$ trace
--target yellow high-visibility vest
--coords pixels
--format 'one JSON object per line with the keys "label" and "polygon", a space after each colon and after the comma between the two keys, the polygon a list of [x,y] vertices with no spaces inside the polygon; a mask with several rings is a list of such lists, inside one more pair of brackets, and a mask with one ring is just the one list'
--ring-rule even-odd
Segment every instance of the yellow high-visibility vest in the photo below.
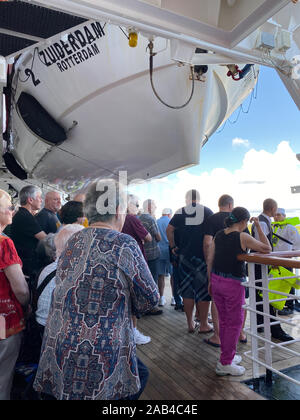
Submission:
{"label": "yellow high-visibility vest", "polygon": [[[273,267],[269,273],[269,277],[273,277],[274,280],[269,281],[269,289],[289,294],[292,287],[296,289],[300,289],[300,279],[298,278],[276,279],[279,277],[291,277],[296,275],[289,270],[285,268],[280,266],[281,267]],[[281,310],[285,307],[286,300],[282,301],[275,302],[269,303],[276,309]],[[284,295],[281,295],[274,292],[269,292],[269,300],[280,299],[284,298]],[[262,295],[261,291],[259,295]]]}

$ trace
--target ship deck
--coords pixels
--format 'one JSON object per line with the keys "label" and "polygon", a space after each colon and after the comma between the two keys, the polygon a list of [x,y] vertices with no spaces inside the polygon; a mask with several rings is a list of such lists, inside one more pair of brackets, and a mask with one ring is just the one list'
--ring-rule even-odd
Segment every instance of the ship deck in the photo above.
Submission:
{"label": "ship deck", "polygon": [[[146,388],[140,399],[145,400],[262,400],[265,399],[242,382],[252,378],[252,362],[244,356],[242,364],[246,369],[245,375],[240,377],[220,377],[215,374],[215,368],[219,355],[220,350],[204,343],[203,339],[211,336],[211,334],[188,333],[185,315],[182,311],[175,311],[174,307],[170,305],[171,293],[166,280],[166,295],[167,301],[162,315],[156,316],[145,316],[138,321],[138,330],[151,337],[151,342],[146,345],[138,346],[138,357],[149,367],[150,375]],[[298,357],[293,356],[277,348],[273,353],[273,367],[280,370],[299,365],[300,361]],[[298,327],[293,327],[284,325],[284,329],[295,338],[300,338],[300,326],[298,320]],[[248,334],[248,344],[238,344],[238,354],[242,355],[251,348],[251,339]],[[289,345],[289,348],[300,351],[300,342]],[[249,316],[245,325],[249,327]],[[260,374],[266,374],[263,367]]]}

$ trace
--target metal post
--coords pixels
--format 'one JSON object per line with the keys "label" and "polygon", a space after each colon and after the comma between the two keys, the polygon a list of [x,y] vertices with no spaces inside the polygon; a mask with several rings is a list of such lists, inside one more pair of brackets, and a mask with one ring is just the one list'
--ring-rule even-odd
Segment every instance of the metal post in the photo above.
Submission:
{"label": "metal post", "polygon": [[[272,319],[266,315],[264,318],[264,336],[269,342],[265,341],[264,350],[265,348],[265,361],[266,365],[272,367],[272,350],[270,342],[271,340],[271,325]],[[263,313],[270,314],[269,298],[268,285],[268,265],[262,265],[262,287],[266,290],[263,290]],[[272,383],[272,371],[266,368],[266,381],[267,385]]]}
{"label": "metal post", "polygon": [[[300,381],[296,380],[276,369],[272,365],[272,349],[276,348],[298,357],[300,354],[296,349],[287,349],[286,346],[300,341],[300,339],[295,339],[288,342],[278,344],[271,341],[271,325],[277,325],[281,322],[296,326],[293,322],[278,318],[277,315],[271,315],[269,293],[273,292],[287,297],[291,295],[285,293],[272,290],[269,287],[269,281],[274,278],[268,276],[268,265],[277,266],[286,264],[289,267],[300,269],[300,261],[290,259],[300,256],[300,250],[298,251],[280,252],[262,256],[254,253],[238,256],[238,260],[248,262],[248,267],[249,305],[246,305],[250,313],[250,328],[247,333],[251,335],[251,350],[243,354],[252,361],[253,373],[253,379],[252,383],[255,391],[259,392],[260,381],[259,378],[259,366],[266,368],[266,377],[265,381],[267,385],[272,384],[272,373],[285,378],[287,380],[300,386]],[[264,337],[257,334],[257,313],[263,316],[263,323],[259,326],[264,327]],[[262,272],[261,279],[255,280],[255,264],[261,265]],[[259,303],[260,307],[258,311],[256,299],[256,290],[262,290],[263,299]],[[264,352],[264,360],[258,356],[260,351]],[[258,342],[264,342],[263,346],[258,347]],[[273,301],[279,301],[283,299],[276,299]],[[282,277],[281,280],[287,277]]]}
{"label": "metal post", "polygon": [[[258,360],[258,338],[256,337],[257,333],[257,321],[256,312],[252,311],[250,313],[250,328],[251,332],[252,354],[253,358],[252,362],[253,370],[254,385],[258,382],[259,374],[259,365],[256,360]],[[256,301],[255,278],[255,263],[248,263],[249,289],[249,302],[250,308],[256,309]]]}
{"label": "metal post", "polygon": [[0,169],[2,166],[3,144],[3,134],[2,136],[3,130],[4,109],[3,92],[3,87],[5,87],[7,82],[7,65],[6,58],[0,55]]}

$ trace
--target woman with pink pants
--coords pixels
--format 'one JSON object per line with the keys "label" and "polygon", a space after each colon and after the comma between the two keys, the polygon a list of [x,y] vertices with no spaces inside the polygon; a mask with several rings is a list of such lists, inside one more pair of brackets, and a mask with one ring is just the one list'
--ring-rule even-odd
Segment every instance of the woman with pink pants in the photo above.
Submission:
{"label": "woman with pink pants", "polygon": [[237,255],[244,253],[249,249],[263,253],[268,253],[272,251],[268,240],[261,228],[258,219],[253,217],[250,221],[253,221],[257,229],[259,236],[259,240],[254,239],[252,236],[245,232],[250,216],[248,210],[242,207],[236,207],[225,221],[226,228],[217,233],[211,246],[209,252],[207,269],[209,282],[209,292],[212,296],[218,310],[221,347],[221,353],[220,360],[217,364],[216,373],[221,376],[228,375],[239,376],[244,374],[245,368],[237,365],[242,361],[240,356],[236,355],[236,349],[239,337],[243,326],[244,316],[244,311],[242,307],[245,302],[245,288],[240,284],[246,280],[245,263],[237,260]]}

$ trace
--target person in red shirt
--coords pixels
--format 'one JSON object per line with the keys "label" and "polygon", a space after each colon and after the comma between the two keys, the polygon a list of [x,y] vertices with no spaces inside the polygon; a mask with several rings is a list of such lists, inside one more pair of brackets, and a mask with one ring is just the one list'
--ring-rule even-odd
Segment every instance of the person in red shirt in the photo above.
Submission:
{"label": "person in red shirt", "polygon": [[4,191],[0,189],[0,400],[9,400],[12,385],[14,369],[21,345],[22,332],[25,327],[23,308],[29,303],[29,293],[28,286],[22,271],[22,264],[12,240],[2,233],[6,226],[12,223],[12,216],[14,208],[12,205],[10,196]]}
{"label": "person in red shirt", "polygon": [[127,213],[123,227],[121,232],[128,234],[134,238],[137,242],[146,260],[145,254],[144,242],[151,242],[152,238],[150,233],[148,232],[140,221],[137,216],[139,205],[137,196],[130,194],[128,198],[128,204]]}

